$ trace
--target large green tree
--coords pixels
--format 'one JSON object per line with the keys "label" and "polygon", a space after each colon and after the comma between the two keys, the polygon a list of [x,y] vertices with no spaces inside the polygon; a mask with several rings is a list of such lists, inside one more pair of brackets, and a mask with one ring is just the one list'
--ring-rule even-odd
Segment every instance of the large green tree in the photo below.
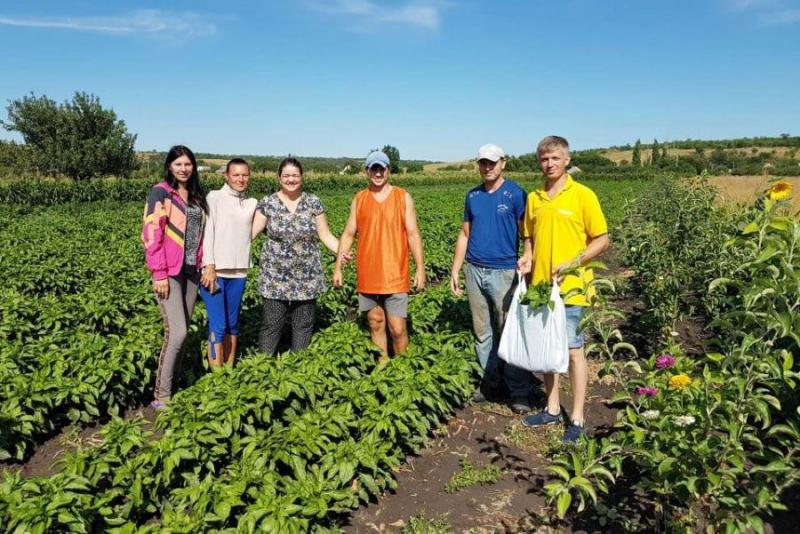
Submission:
{"label": "large green tree", "polygon": [[31,94],[20,99],[11,101],[7,107],[8,119],[0,122],[7,130],[19,132],[30,150],[34,165],[43,173],[64,175],[77,179],[85,179],[105,175],[128,176],[136,166],[134,147],[136,135],[128,133],[124,121],[118,119],[113,110],[103,108],[96,96],[82,92],[76,92],[71,101],[59,104],[46,96],[37,97]]}
{"label": "large green tree", "polygon": [[389,145],[385,145],[381,150],[389,157],[390,163],[390,170],[392,174],[400,173],[400,155],[399,151],[396,147]]}

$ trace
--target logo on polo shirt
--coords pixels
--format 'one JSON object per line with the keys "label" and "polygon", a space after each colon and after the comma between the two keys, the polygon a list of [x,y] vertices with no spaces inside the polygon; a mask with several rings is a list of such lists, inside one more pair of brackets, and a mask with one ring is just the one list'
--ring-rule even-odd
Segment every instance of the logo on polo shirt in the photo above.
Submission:
{"label": "logo on polo shirt", "polygon": [[508,212],[511,208],[510,204],[513,203],[513,196],[512,192],[508,191],[503,191],[503,197],[502,202],[498,204],[497,208],[497,212],[503,214]]}

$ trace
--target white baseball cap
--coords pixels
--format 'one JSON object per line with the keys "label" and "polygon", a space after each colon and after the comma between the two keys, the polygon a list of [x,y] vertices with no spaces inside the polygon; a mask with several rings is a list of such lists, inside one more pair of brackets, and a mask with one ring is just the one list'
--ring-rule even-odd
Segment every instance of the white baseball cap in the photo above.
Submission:
{"label": "white baseball cap", "polygon": [[495,162],[501,159],[505,158],[505,153],[502,148],[497,145],[493,144],[486,144],[480,147],[477,160],[486,159]]}

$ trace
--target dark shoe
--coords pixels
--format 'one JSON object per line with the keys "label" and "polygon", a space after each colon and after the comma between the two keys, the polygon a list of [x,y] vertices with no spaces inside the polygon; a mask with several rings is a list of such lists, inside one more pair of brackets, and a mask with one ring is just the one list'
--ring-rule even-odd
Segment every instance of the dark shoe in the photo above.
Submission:
{"label": "dark shoe", "polygon": [[474,392],[471,401],[474,404],[481,404],[489,402],[485,395],[482,391],[480,387]]}
{"label": "dark shoe", "polygon": [[539,413],[525,417],[522,421],[523,425],[530,427],[534,427],[555,424],[563,423],[563,417],[560,413],[556,415],[550,414],[546,408]]}
{"label": "dark shoe", "polygon": [[561,441],[566,444],[576,444],[580,438],[582,436],[586,434],[585,428],[583,425],[579,425],[573,422],[568,427],[565,431]]}
{"label": "dark shoe", "polygon": [[519,414],[526,414],[531,411],[531,407],[527,397],[512,397],[510,404],[510,407],[513,412]]}
{"label": "dark shoe", "polygon": [[472,402],[478,404],[498,401],[500,384],[498,381],[489,379],[483,379],[479,384],[472,398]]}

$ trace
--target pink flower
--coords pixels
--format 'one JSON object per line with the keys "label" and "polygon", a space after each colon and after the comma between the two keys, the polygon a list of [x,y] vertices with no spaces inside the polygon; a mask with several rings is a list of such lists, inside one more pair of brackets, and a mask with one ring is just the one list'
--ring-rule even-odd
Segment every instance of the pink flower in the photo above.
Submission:
{"label": "pink flower", "polygon": [[653,396],[657,395],[659,390],[657,388],[653,387],[638,387],[637,390],[637,395]]}
{"label": "pink flower", "polygon": [[675,364],[675,357],[671,354],[665,353],[660,355],[656,359],[656,367],[659,369],[664,369],[673,367]]}

